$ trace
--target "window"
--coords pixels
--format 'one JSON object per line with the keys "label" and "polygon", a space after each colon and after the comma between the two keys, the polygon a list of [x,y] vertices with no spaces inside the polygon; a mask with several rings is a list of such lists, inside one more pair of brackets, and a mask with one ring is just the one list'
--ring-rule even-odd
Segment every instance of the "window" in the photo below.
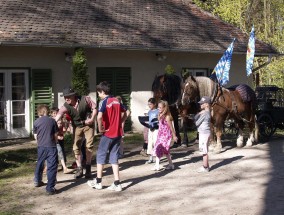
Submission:
{"label": "window", "polygon": [[187,77],[192,76],[208,76],[208,69],[206,68],[184,68],[182,69],[182,73],[181,73],[184,81]]}

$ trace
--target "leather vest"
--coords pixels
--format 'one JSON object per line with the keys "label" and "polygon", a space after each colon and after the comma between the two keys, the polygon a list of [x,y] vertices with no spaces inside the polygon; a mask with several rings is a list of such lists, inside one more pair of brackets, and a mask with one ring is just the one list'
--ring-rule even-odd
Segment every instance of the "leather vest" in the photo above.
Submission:
{"label": "leather vest", "polygon": [[72,106],[65,102],[64,105],[68,111],[68,113],[72,120],[72,125],[75,127],[81,127],[85,126],[84,122],[91,113],[92,115],[92,111],[91,109],[86,102],[85,97],[85,96],[79,97],[78,111],[77,109],[76,109]]}

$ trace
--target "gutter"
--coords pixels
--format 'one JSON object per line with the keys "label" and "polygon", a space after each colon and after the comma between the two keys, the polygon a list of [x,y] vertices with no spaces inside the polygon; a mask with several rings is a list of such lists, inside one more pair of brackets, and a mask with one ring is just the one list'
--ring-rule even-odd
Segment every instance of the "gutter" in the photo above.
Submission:
{"label": "gutter", "polygon": [[[18,46],[23,47],[27,46],[32,47],[39,47],[60,48],[80,48],[78,47],[87,48],[108,49],[116,50],[141,51],[162,52],[185,52],[190,53],[219,54],[224,54],[224,50],[208,50],[188,49],[181,49],[161,48],[150,48],[144,47],[146,48],[136,47],[138,48],[132,47],[132,48],[120,46],[114,47],[109,46],[93,45],[76,44],[72,44],[68,45],[69,44],[45,43],[29,43],[9,42],[0,42],[0,46]],[[274,54],[268,53],[256,53],[255,56],[269,56],[271,55],[276,56],[280,54],[278,53],[272,53]],[[245,52],[236,52],[235,50],[234,54],[246,54],[246,50]]]}

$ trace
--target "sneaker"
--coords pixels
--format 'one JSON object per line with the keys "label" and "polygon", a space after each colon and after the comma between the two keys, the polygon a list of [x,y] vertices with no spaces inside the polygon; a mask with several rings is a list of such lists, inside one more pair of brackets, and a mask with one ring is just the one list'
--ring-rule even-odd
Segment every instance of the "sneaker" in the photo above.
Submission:
{"label": "sneaker", "polygon": [[83,168],[82,167],[78,167],[76,170],[74,177],[76,179],[81,178],[83,175]]}
{"label": "sneaker", "polygon": [[36,187],[40,187],[44,185],[44,182],[40,181],[41,182],[34,182],[34,186]]}
{"label": "sneaker", "polygon": [[144,163],[146,164],[150,164],[154,162],[152,159],[149,159],[149,160]]}
{"label": "sneaker", "polygon": [[101,190],[102,188],[102,184],[101,183],[97,183],[96,179],[92,179],[94,180],[90,180],[87,182],[88,186],[89,186],[98,190]]}
{"label": "sneaker", "polygon": [[117,185],[116,186],[113,182],[112,185],[107,188],[107,190],[115,191],[118,192],[122,191],[122,187],[121,184]]}
{"label": "sneaker", "polygon": [[57,191],[54,187],[51,191],[46,191],[46,194],[49,195],[53,195],[57,193]]}
{"label": "sneaker", "polygon": [[140,151],[140,153],[141,155],[147,157],[148,155],[147,156],[147,151],[143,149]]}
{"label": "sneaker", "polygon": [[153,171],[159,171],[160,169],[160,167],[155,165],[155,166],[150,169]]}
{"label": "sneaker", "polygon": [[198,169],[197,170],[198,173],[209,172],[209,167],[206,168],[203,166]]}
{"label": "sneaker", "polygon": [[170,164],[166,166],[165,169],[166,170],[174,170],[175,167],[174,164],[170,165]]}

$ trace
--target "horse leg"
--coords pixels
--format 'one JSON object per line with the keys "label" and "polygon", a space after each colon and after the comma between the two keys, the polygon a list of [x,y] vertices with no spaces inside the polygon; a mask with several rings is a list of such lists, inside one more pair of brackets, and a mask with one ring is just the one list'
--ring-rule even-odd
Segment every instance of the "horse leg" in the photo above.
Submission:
{"label": "horse leg", "polygon": [[221,152],[222,146],[221,140],[222,132],[222,127],[218,126],[216,130],[216,135],[217,141],[216,145],[214,149],[214,153],[217,154]]}
{"label": "horse leg", "polygon": [[187,146],[188,146],[188,134],[187,136],[188,126],[187,128],[188,120],[187,121],[186,117],[183,117],[182,121],[183,133],[183,138],[182,145]]}
{"label": "horse leg", "polygon": [[243,122],[238,120],[237,122],[239,130],[236,145],[237,143],[237,147],[243,147],[244,138],[243,136],[244,124]]}
{"label": "horse leg", "polygon": [[208,149],[209,151],[213,152],[216,145],[215,132],[216,134],[215,129],[215,128],[212,122],[211,124],[211,133]]}
{"label": "horse leg", "polygon": [[[248,147],[250,147],[254,144],[252,143],[255,143],[257,139],[258,141],[258,126],[256,122],[255,116],[252,116],[250,119],[249,127],[250,133],[250,135],[246,143],[247,148]],[[255,129],[255,133],[254,131]]]}
{"label": "horse leg", "polygon": [[181,138],[179,129],[178,120],[178,111],[176,107],[174,107],[170,106],[170,111],[172,115],[174,124],[174,126],[177,138],[178,138],[178,141],[173,143],[175,144],[171,147],[175,148],[181,145]]}

